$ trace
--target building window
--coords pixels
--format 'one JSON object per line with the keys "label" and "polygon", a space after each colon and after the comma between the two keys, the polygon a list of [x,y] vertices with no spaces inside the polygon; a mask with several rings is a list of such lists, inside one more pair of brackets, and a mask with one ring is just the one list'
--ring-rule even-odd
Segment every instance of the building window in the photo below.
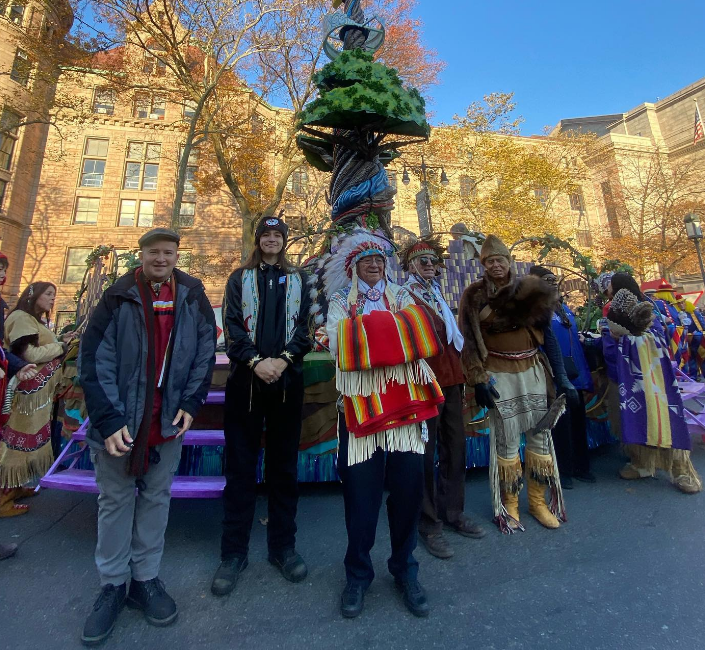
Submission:
{"label": "building window", "polygon": [[186,174],[184,184],[184,192],[191,193],[196,193],[196,188],[194,182],[196,178],[196,173],[198,168],[194,166],[188,166],[186,170]]}
{"label": "building window", "polygon": [[100,200],[99,198],[85,197],[77,197],[73,222],[74,224],[89,225],[96,225]]}
{"label": "building window", "polygon": [[150,75],[154,74],[158,76],[164,76],[166,69],[166,64],[163,58],[166,52],[155,50],[150,48],[149,51],[145,51],[145,57],[143,67],[143,73]]}
{"label": "building window", "polygon": [[549,196],[549,192],[548,188],[544,187],[539,187],[534,189],[534,193],[535,197],[542,207],[546,207],[548,202]]}
{"label": "building window", "polygon": [[180,269],[186,273],[190,272],[192,261],[192,255],[191,251],[183,250],[179,250],[179,257],[176,266]]}
{"label": "building window", "polygon": [[583,196],[581,192],[575,192],[570,194],[570,202],[571,210],[583,213],[585,209],[584,204],[584,200]]}
{"label": "building window", "polygon": [[476,183],[474,179],[466,175],[464,175],[459,178],[459,193],[461,198],[469,198],[475,196],[476,192]]}
{"label": "building window", "polygon": [[23,22],[25,7],[24,3],[18,2],[13,2],[10,6],[8,20],[16,25],[21,26]]}
{"label": "building window", "polygon": [[123,189],[153,191],[157,190],[157,182],[159,166],[158,162],[152,162],[160,160],[161,144],[157,143],[147,143],[130,141],[128,146]]}
{"label": "building window", "polygon": [[[199,152],[198,148],[191,148],[189,154],[187,163],[186,174],[184,182],[184,193],[194,193],[198,190],[195,185],[196,177],[198,170]],[[184,148],[181,147],[180,152],[180,159],[184,156]]]}
{"label": "building window", "polygon": [[115,91],[111,89],[107,89],[96,89],[94,94],[93,111],[95,113],[102,114],[113,115],[115,103]]}
{"label": "building window", "polygon": [[86,260],[92,250],[91,248],[68,248],[64,272],[63,282],[68,283],[78,283],[82,282],[87,268],[86,264]]}
{"label": "building window", "polygon": [[192,119],[196,112],[197,102],[188,99],[184,101],[183,110],[183,115],[185,119]]}
{"label": "building window", "polygon": [[150,200],[122,199],[120,206],[119,226],[127,226],[152,227],[153,223],[154,207],[154,201]]}
{"label": "building window", "polygon": [[308,181],[308,176],[306,170],[298,169],[292,173],[287,182],[287,189],[295,195],[295,196],[302,197],[306,194]]}
{"label": "building window", "polygon": [[102,188],[104,180],[104,174],[109,142],[108,140],[93,138],[87,138],[85,143],[80,186],[85,187]]}
{"label": "building window", "polygon": [[103,187],[105,167],[108,150],[109,140],[93,138],[87,138],[84,149],[80,186],[85,187],[99,188]]}
{"label": "building window", "polygon": [[577,242],[579,246],[588,248],[592,246],[592,241],[591,232],[588,230],[577,230]]}
{"label": "building window", "polygon": [[165,111],[166,101],[163,95],[151,95],[144,93],[139,93],[135,95],[134,111],[133,116],[140,119],[164,120],[165,116]]}
{"label": "building window", "polygon": [[612,238],[617,238],[621,237],[621,233],[617,211],[615,206],[610,181],[601,182],[601,188],[609,227]]}
{"label": "building window", "polygon": [[7,186],[7,181],[0,179],[0,211],[2,208],[3,204]]}
{"label": "building window", "polygon": [[152,98],[152,104],[151,111],[149,117],[151,119],[164,120],[165,116],[166,101],[164,96],[158,95],[154,95]]}
{"label": "building window", "polygon": [[126,258],[128,253],[132,252],[132,249],[121,249],[115,248],[113,252],[115,263],[116,273],[118,277],[122,276],[129,270],[128,265],[128,261]]}
{"label": "building window", "polygon": [[18,115],[4,108],[0,117],[0,169],[9,170],[11,166],[14,149],[18,135],[18,125],[22,119]]}
{"label": "building window", "polygon": [[10,78],[24,87],[28,87],[32,66],[28,55],[24,50],[17,48],[10,76]]}
{"label": "building window", "polygon": [[386,173],[387,175],[387,179],[389,187],[391,188],[395,191],[397,191],[397,172],[395,171],[388,171]]}
{"label": "building window", "polygon": [[194,224],[196,202],[182,202],[180,207],[179,222],[179,227],[184,228],[192,227]]}

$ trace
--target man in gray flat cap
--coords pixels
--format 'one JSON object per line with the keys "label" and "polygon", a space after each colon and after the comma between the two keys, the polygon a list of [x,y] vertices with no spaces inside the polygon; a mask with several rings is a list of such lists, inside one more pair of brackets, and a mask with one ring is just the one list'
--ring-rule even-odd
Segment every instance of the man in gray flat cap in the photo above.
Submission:
{"label": "man in gray flat cap", "polygon": [[[95,556],[102,590],[84,626],[82,640],[85,645],[97,645],[110,635],[123,604],[143,611],[147,622],[159,626],[169,625],[177,618],[177,606],[158,577],[170,504],[172,479],[180,462],[182,439],[207,396],[215,360],[216,330],[214,314],[201,281],[177,269],[179,235],[172,230],[157,227],[139,239],[141,266],[123,276],[103,294],[81,339],[80,377],[91,425],[87,435],[99,490],[98,507],[98,536]],[[131,579],[129,594],[125,584]]]}

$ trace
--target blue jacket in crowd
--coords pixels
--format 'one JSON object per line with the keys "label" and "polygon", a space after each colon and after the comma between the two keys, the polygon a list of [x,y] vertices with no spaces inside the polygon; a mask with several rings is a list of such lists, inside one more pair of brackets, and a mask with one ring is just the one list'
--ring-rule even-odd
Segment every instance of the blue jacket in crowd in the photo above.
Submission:
{"label": "blue jacket in crowd", "polygon": [[572,358],[574,368],[578,373],[576,377],[569,377],[570,381],[577,390],[594,391],[591,373],[580,341],[574,314],[567,305],[561,303],[558,308],[563,310],[564,318],[562,318],[559,312],[554,312],[551,323],[552,330],[560,346],[567,372],[571,365],[567,358]]}

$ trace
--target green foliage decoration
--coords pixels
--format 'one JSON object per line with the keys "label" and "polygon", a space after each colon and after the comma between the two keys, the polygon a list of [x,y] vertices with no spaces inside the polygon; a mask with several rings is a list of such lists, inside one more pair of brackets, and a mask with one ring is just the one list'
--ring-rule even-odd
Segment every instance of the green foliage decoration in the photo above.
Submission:
{"label": "green foliage decoration", "polygon": [[416,89],[404,87],[396,71],[372,60],[372,55],[358,49],[348,52],[344,52],[335,60],[326,65],[314,75],[314,82],[320,93],[319,97],[307,105],[298,116],[297,127],[314,126],[333,128],[369,128],[381,133],[428,137],[430,133],[430,127],[425,116],[425,101]]}

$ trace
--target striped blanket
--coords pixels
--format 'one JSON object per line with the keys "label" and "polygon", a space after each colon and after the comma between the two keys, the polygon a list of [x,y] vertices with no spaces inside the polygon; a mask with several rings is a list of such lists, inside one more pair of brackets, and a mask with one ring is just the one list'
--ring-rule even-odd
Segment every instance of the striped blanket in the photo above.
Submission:
{"label": "striped blanket", "polygon": [[391,367],[406,363],[439,355],[443,348],[430,316],[424,306],[412,305],[393,313],[389,311],[375,311],[362,317],[342,319],[338,325],[338,367],[345,372],[370,370],[374,368]]}
{"label": "striped blanket", "polygon": [[424,359],[441,353],[443,347],[425,307],[413,305],[395,312],[377,311],[359,317],[342,319],[338,325],[338,368],[336,374],[336,384],[343,396],[347,429],[358,438],[419,423],[437,415],[437,405],[443,402],[443,395],[432,371]]}

